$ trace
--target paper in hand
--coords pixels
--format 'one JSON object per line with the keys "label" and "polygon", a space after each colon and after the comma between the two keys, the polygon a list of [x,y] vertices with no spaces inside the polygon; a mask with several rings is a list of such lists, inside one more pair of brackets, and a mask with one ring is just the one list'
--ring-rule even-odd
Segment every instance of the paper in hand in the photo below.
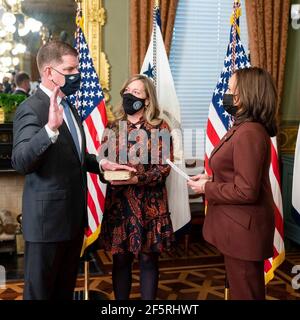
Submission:
{"label": "paper in hand", "polygon": [[170,159],[166,159],[167,164],[169,164],[174,170],[175,171],[185,179],[188,180],[190,180],[190,177],[183,171],[179,168],[172,162],[171,163]]}

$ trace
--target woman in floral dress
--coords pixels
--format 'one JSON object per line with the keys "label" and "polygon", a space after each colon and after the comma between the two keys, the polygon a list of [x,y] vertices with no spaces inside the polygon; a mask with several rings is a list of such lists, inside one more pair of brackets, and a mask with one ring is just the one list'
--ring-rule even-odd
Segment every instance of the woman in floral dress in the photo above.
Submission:
{"label": "woman in floral dress", "polygon": [[151,80],[141,75],[135,75],[126,82],[121,90],[122,102],[117,113],[117,118],[115,122],[108,126],[102,140],[102,153],[110,160],[120,163],[126,163],[137,171],[129,180],[108,182],[102,228],[100,237],[106,249],[111,251],[113,258],[113,265],[112,276],[115,299],[128,299],[131,290],[132,278],[132,264],[135,256],[139,260],[141,299],[155,299],[157,290],[159,273],[158,268],[158,261],[160,253],[171,249],[174,238],[170,214],[168,210],[167,192],[165,183],[171,167],[164,161],[168,158],[173,159],[171,138],[168,124],[160,119],[157,99],[155,89]]}

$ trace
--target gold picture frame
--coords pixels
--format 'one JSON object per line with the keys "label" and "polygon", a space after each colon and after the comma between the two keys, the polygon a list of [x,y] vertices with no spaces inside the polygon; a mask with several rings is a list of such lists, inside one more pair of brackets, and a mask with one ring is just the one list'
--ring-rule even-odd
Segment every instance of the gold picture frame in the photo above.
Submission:
{"label": "gold picture frame", "polygon": [[104,93],[107,110],[108,121],[112,121],[114,117],[109,104],[110,98],[111,98],[109,92],[111,88],[110,85],[110,69],[111,67],[108,61],[107,56],[104,51],[103,44],[103,28],[106,22],[106,11],[103,5],[103,0],[75,0],[77,5],[81,5],[83,18],[83,28],[86,39],[95,68],[100,80],[101,85]]}

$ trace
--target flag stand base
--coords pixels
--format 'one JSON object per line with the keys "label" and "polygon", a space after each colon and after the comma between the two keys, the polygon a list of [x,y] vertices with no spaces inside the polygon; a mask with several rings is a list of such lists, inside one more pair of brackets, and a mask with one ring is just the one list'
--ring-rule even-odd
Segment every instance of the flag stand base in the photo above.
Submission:
{"label": "flag stand base", "polygon": [[227,277],[227,275],[225,275],[225,281],[224,300],[230,300],[229,289],[229,283]]}
{"label": "flag stand base", "polygon": [[89,290],[89,268],[90,260],[92,260],[89,252],[86,252],[83,257],[84,265],[84,290],[76,291],[74,291],[73,296],[73,300],[108,300],[107,295],[106,297],[103,293],[93,290]]}

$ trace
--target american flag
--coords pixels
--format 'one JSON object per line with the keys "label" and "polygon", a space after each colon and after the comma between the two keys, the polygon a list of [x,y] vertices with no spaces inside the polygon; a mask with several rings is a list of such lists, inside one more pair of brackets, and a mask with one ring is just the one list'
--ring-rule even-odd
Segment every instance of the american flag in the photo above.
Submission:
{"label": "american flag", "polygon": [[[250,63],[244,49],[240,39],[239,18],[241,14],[240,2],[235,0],[231,22],[230,42],[228,46],[223,69],[213,94],[212,101],[210,105],[206,133],[205,162],[205,169],[208,174],[211,174],[211,170],[208,165],[208,160],[214,148],[232,125],[233,118],[223,109],[223,96],[227,89],[229,79],[235,69],[250,68]],[[284,258],[283,224],[282,202],[280,184],[280,177],[278,163],[277,143],[275,138],[271,138],[271,156],[270,179],[274,201],[276,205],[275,213],[275,221],[274,252],[273,257],[265,261],[265,281],[266,283],[274,277],[274,270],[283,262]]]}
{"label": "american flag", "polygon": [[[95,69],[93,63],[85,37],[81,27],[82,23],[81,12],[77,12],[77,29],[75,41],[76,41],[76,49],[79,55],[79,70],[81,74],[81,81],[80,90],[74,95],[70,97],[71,103],[75,105],[81,117],[86,137],[86,144],[88,153],[97,155],[100,145],[102,134],[107,124],[107,119],[104,95]],[[105,197],[106,189],[105,184],[102,184],[97,174],[89,173],[87,175],[88,195],[87,200],[88,222],[88,228],[86,229],[82,251],[97,239],[100,232],[104,208]]]}

